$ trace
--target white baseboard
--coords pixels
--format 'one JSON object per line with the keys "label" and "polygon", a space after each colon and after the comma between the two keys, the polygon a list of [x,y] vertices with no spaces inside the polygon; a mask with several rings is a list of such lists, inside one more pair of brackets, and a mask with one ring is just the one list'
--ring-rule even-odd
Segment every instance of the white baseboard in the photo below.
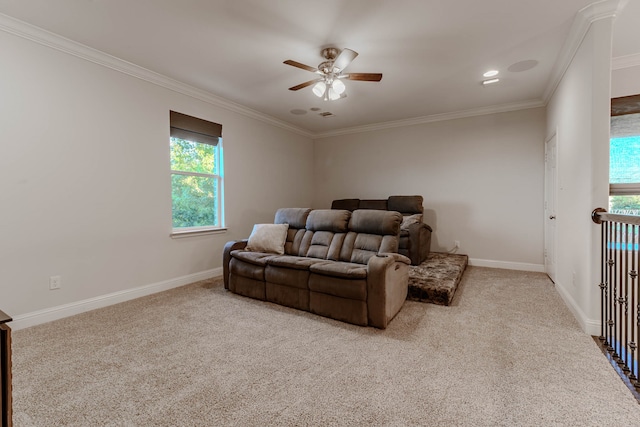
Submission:
{"label": "white baseboard", "polygon": [[17,316],[14,317],[10,325],[13,330],[18,330],[70,316],[119,303],[160,292],[189,284],[201,280],[222,276],[223,272],[221,267],[172,279],[131,289],[121,291],[84,300],[49,308]]}
{"label": "white baseboard", "polygon": [[600,320],[589,319],[581,309],[573,298],[566,290],[564,286],[558,282],[556,282],[555,287],[558,292],[565,303],[579,323],[583,331],[588,334],[594,336],[600,336]]}
{"label": "white baseboard", "polygon": [[479,259],[469,258],[468,262],[470,266],[475,266],[495,268],[514,270],[528,271],[537,272],[545,272],[545,268],[544,265],[525,263],[521,263],[500,261]]}

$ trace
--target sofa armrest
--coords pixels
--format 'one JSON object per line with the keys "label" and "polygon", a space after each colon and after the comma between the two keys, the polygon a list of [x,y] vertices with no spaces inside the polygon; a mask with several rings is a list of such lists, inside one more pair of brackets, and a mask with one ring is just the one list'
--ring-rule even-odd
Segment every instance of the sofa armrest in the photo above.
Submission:
{"label": "sofa armrest", "polygon": [[381,253],[370,258],[367,267],[367,299],[368,321],[369,325],[384,329],[397,313],[406,299],[408,288],[409,258],[396,253]]}
{"label": "sofa armrest", "polygon": [[249,239],[242,239],[244,240],[233,241],[227,242],[224,247],[223,252],[223,272],[224,288],[229,290],[229,264],[231,260],[231,252],[235,250],[240,250],[244,249],[247,245]]}
{"label": "sofa armrest", "polygon": [[398,262],[404,263],[410,266],[411,262],[412,261],[408,257],[398,253],[380,253],[375,256],[378,258],[386,258],[390,257],[393,261]]}
{"label": "sofa armrest", "polygon": [[431,234],[432,230],[431,227],[423,223],[415,223],[408,226],[410,245],[410,251],[411,263],[414,265],[418,265],[425,261],[429,254],[431,241]]}
{"label": "sofa armrest", "polygon": [[424,223],[425,227],[421,232],[420,237],[420,263],[424,262],[427,259],[430,252],[431,240],[432,231],[431,227]]}

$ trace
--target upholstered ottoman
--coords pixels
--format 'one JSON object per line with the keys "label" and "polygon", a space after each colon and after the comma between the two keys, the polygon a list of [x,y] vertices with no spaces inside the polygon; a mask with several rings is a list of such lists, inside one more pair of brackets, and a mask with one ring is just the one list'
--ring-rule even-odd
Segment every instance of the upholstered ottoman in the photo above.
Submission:
{"label": "upholstered ottoman", "polygon": [[448,306],[451,302],[468,262],[468,255],[463,255],[431,252],[426,261],[416,266],[409,266],[409,283],[407,299],[416,301],[433,303]]}

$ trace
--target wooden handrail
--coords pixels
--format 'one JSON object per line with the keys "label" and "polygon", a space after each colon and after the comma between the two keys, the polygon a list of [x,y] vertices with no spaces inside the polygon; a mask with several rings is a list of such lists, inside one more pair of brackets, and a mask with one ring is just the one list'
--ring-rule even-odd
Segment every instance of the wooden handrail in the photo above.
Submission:
{"label": "wooden handrail", "polygon": [[615,214],[608,213],[604,208],[597,208],[593,210],[591,215],[593,222],[597,224],[601,224],[603,222],[616,222],[635,225],[640,225],[640,216],[629,215]]}

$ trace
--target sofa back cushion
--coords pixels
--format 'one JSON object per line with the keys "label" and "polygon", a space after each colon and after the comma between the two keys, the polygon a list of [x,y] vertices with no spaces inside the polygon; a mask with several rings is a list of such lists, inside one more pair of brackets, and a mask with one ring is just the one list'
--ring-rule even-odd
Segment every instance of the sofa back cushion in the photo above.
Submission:
{"label": "sofa back cushion", "polygon": [[422,214],[423,212],[423,197],[419,195],[412,196],[390,196],[388,199],[388,209],[392,211],[396,211],[402,213],[403,215]]}
{"label": "sofa back cushion", "polygon": [[284,253],[288,255],[298,255],[303,237],[306,230],[305,229],[307,218],[312,209],[308,208],[281,208],[276,211],[274,222],[276,224],[288,224],[289,226],[284,248]]}
{"label": "sofa back cushion", "polygon": [[360,200],[358,199],[336,199],[338,200],[333,200],[331,207],[331,209],[347,210],[352,211],[358,209]]}
{"label": "sofa back cushion", "polygon": [[357,209],[371,209],[396,211],[401,213],[406,216],[414,214],[423,213],[423,197],[419,195],[398,195],[391,196],[387,199],[337,199],[332,201],[331,209],[340,209],[353,211]]}
{"label": "sofa back cushion", "polygon": [[311,211],[308,216],[305,227],[308,231],[329,231],[339,233],[343,233],[349,231],[349,221],[351,217],[351,212],[347,210],[317,209]]}
{"label": "sofa back cushion", "polygon": [[314,210],[309,213],[306,224],[306,231],[303,237],[298,254],[300,256],[331,260],[338,260],[351,216],[351,212],[347,210],[339,210],[324,209],[320,210]]}
{"label": "sofa back cushion", "polygon": [[384,210],[387,210],[388,208],[386,199],[361,199],[359,203],[358,209]]}
{"label": "sofa back cushion", "polygon": [[370,258],[378,253],[385,252],[389,252],[393,253],[398,252],[400,225],[402,221],[402,215],[394,211],[388,211],[360,209],[353,212],[349,226],[349,232],[345,237],[339,257],[341,261],[363,264],[367,264]]}
{"label": "sofa back cushion", "polygon": [[397,236],[399,232],[401,222],[403,217],[396,212],[390,211],[360,209],[353,212],[349,226],[349,230],[357,233],[374,234],[384,236],[386,235]]}

